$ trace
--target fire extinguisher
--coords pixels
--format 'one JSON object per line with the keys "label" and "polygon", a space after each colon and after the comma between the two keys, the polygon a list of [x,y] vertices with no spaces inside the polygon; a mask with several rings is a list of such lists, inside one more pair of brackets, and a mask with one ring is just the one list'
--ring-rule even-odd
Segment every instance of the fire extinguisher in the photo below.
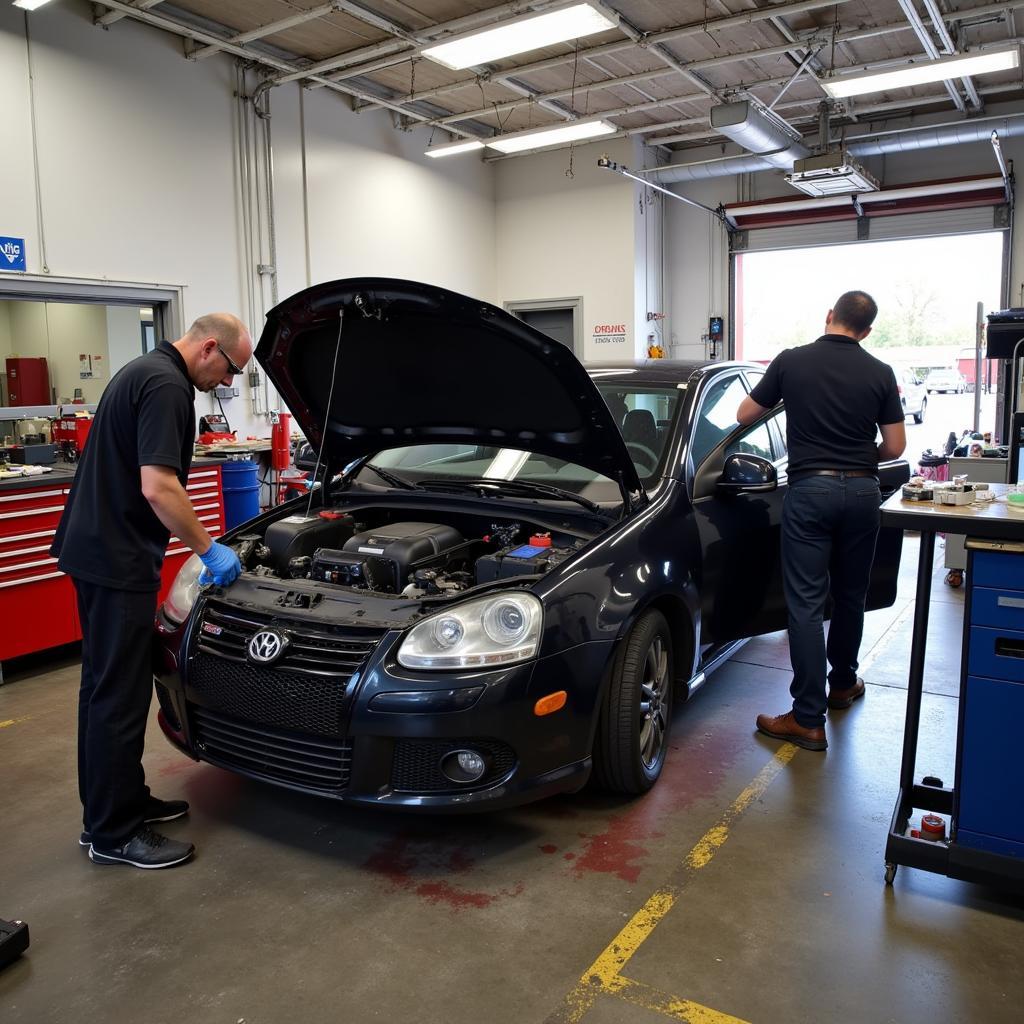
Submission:
{"label": "fire extinguisher", "polygon": [[290,437],[290,413],[272,413],[272,468],[278,472],[289,469],[291,462]]}

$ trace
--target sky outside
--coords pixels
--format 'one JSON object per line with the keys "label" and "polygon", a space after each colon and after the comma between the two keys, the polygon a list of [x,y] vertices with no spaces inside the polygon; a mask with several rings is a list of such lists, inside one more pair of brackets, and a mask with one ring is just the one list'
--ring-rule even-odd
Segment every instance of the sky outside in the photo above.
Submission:
{"label": "sky outside", "polygon": [[857,288],[869,292],[879,305],[879,317],[865,347],[892,350],[893,357],[907,348],[943,346],[950,349],[949,362],[943,353],[923,352],[909,363],[928,365],[950,365],[956,349],[974,346],[977,303],[983,301],[986,313],[1002,307],[999,299],[1002,259],[1002,233],[996,232],[974,235],[881,242],[743,254],[743,359],[770,359],[782,349],[808,343],[823,332],[826,313],[841,292]]}

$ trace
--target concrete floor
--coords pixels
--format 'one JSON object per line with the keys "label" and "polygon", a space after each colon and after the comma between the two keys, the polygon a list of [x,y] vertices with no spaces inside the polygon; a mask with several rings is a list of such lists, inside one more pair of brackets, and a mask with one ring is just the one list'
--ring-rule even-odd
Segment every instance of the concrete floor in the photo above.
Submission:
{"label": "concrete floor", "polygon": [[[754,716],[788,708],[788,657],[784,635],[754,640],[716,674],[692,704],[678,710],[666,773],[651,795],[632,802],[585,793],[486,817],[429,819],[356,811],[295,795],[183,759],[152,729],[145,764],[157,795],[189,799],[193,814],[165,831],[195,840],[199,856],[188,866],[160,873],[93,866],[79,846],[73,729],[77,665],[68,658],[8,666],[8,685],[0,689],[0,916],[25,918],[33,931],[30,954],[0,973],[0,1021],[177,1024],[402,1021],[444,1024],[516,1021],[640,1024],[668,1018],[702,1024],[757,1022],[1020,1021],[1024,992],[1018,954],[1024,937],[1024,899],[901,867],[893,889],[883,886],[883,847],[897,787],[917,547],[905,548],[902,593],[895,607],[869,615],[864,647],[867,699],[830,721],[828,754],[796,751],[754,734]],[[939,546],[919,771],[951,778],[962,595],[943,587]]]}

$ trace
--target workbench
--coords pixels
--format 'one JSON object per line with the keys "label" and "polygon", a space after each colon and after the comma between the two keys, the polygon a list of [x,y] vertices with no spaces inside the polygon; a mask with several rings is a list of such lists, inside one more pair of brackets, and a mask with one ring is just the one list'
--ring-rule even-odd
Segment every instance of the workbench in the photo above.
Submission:
{"label": "workbench", "polygon": [[[990,504],[955,506],[903,500],[899,491],[882,505],[882,526],[921,532],[904,738],[898,795],[886,845],[886,883],[891,884],[900,863],[964,880],[1024,890],[1024,845],[962,827],[961,812],[991,828],[996,820],[1010,822],[1019,817],[1019,795],[1024,779],[1024,763],[1016,737],[1024,717],[992,721],[995,709],[1019,707],[1024,712],[1024,655],[1010,649],[1003,658],[990,649],[994,636],[1014,647],[1018,642],[1008,624],[1024,631],[1024,575],[1017,565],[1024,566],[1024,513],[1011,512],[1004,498],[1010,486],[992,484],[996,500]],[[978,574],[968,565],[955,775],[953,787],[930,775],[916,783],[916,767],[935,542],[937,532],[966,535],[970,561],[982,554]],[[950,826],[948,842],[911,837],[908,830],[915,810],[944,815]]]}

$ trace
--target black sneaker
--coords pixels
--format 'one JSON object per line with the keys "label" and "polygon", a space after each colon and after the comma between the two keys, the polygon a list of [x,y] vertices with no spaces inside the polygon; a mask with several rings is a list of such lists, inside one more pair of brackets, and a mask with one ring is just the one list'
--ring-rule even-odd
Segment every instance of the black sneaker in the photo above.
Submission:
{"label": "black sneaker", "polygon": [[[189,804],[182,800],[173,800],[169,801],[161,800],[151,795],[147,800],[143,822],[149,824],[160,822],[168,822],[185,816],[189,811]],[[80,836],[79,845],[88,848],[91,844],[91,834],[87,831],[83,831]]]}
{"label": "black sneaker", "polygon": [[182,863],[193,857],[195,847],[190,843],[173,840],[154,831],[144,824],[130,839],[120,846],[108,849],[99,849],[94,845],[90,846],[89,857],[95,863],[104,865],[113,864],[126,864],[145,869],[162,869]]}

